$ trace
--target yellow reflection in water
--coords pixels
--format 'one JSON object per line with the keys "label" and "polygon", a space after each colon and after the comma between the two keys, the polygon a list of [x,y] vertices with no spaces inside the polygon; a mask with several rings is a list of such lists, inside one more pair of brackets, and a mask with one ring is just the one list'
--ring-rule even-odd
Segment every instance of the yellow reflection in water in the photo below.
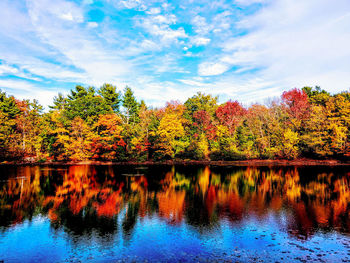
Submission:
{"label": "yellow reflection in water", "polygon": [[[283,168],[260,169],[252,167],[233,170],[231,173],[223,175],[217,172],[213,173],[208,166],[199,170],[198,176],[189,177],[176,171],[175,167],[168,171],[163,178],[157,181],[158,186],[150,189],[148,180],[146,176],[124,177],[117,175],[111,167],[106,167],[102,173],[105,177],[101,179],[95,167],[91,166],[71,166],[66,169],[42,169],[38,167],[24,167],[18,171],[18,176],[1,184],[0,193],[0,211],[11,212],[11,222],[15,223],[33,215],[37,211],[47,214],[51,220],[60,222],[68,210],[72,215],[81,216],[93,213],[97,216],[111,218],[120,213],[124,209],[134,209],[138,216],[142,218],[155,213],[166,221],[174,224],[182,222],[186,216],[186,208],[195,207],[206,214],[211,221],[217,218],[226,218],[233,222],[239,222],[247,216],[254,215],[262,219],[272,212],[277,215],[287,208],[289,219],[289,227],[293,229],[292,234],[311,234],[315,228],[332,228],[350,232],[350,212],[349,207],[350,199],[349,176],[337,176],[332,173],[319,173],[315,179],[302,183],[298,168],[289,169]],[[61,180],[55,181],[51,178],[58,176]]]}

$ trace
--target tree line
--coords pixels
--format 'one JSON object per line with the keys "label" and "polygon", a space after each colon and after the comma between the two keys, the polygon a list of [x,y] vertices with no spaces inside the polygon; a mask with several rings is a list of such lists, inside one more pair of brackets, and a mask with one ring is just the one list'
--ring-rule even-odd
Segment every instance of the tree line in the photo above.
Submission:
{"label": "tree line", "polygon": [[131,88],[127,87],[121,92],[112,84],[105,84],[99,88],[77,86],[66,96],[59,94],[55,98],[47,113],[37,101],[19,100],[0,91],[0,160],[33,160],[37,161],[96,160],[129,161],[164,160],[174,159],[181,160],[215,160],[270,159],[282,158],[293,159],[301,157],[318,158],[334,158],[345,159],[350,158],[350,92],[341,92],[333,95],[319,87],[305,87],[284,92],[280,98],[271,101],[269,105],[255,104],[245,107],[237,101],[230,100],[220,105],[217,97],[199,92],[184,102],[174,101],[169,102],[162,108],[148,107],[144,101],[138,101]]}

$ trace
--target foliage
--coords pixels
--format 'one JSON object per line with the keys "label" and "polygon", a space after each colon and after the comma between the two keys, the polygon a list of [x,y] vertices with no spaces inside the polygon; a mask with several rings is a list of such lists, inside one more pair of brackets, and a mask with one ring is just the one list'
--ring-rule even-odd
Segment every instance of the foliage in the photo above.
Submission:
{"label": "foliage", "polygon": [[164,117],[160,121],[159,126],[157,132],[159,138],[159,142],[160,150],[157,152],[162,152],[163,155],[169,157],[173,158],[177,152],[183,150],[184,142],[180,139],[185,135],[185,131],[183,125],[184,120],[182,118],[183,109],[182,105],[180,105],[175,103],[171,103],[166,106]]}
{"label": "foliage", "polygon": [[294,129],[300,129],[304,121],[308,119],[309,115],[309,108],[310,106],[308,96],[304,90],[300,90],[295,88],[289,91],[283,92],[282,97],[283,105],[288,113],[290,122],[294,125]]}
{"label": "foliage", "polygon": [[0,160],[115,160],[119,161],[138,160],[138,161],[176,159],[217,160],[229,160],[259,158],[263,159],[284,158],[291,159],[300,157],[333,158],[350,158],[350,92],[343,92],[332,95],[318,87],[314,88],[293,89],[282,94],[281,101],[274,101],[267,106],[258,104],[245,108],[237,101],[230,100],[218,106],[218,98],[198,92],[184,103],[177,101],[168,102],[164,108],[149,108],[144,101],[138,102],[131,88],[126,87],[123,94],[110,84],[105,84],[97,90],[92,87],[86,88],[78,85],[66,96],[58,94],[48,112],[43,112],[42,106],[37,101],[19,100],[0,91]]}
{"label": "foliage", "polygon": [[235,130],[239,123],[243,120],[243,116],[246,114],[246,110],[236,101],[232,102],[233,101],[228,101],[223,105],[218,107],[216,111],[216,115],[220,123],[221,124],[227,127],[231,135],[232,134],[233,134]]}
{"label": "foliage", "polygon": [[121,118],[115,114],[107,114],[105,115],[101,115],[94,127],[95,127],[96,132],[92,140],[92,148],[93,158],[98,159],[117,159],[117,153],[124,150],[125,143],[123,141],[121,134],[123,130]]}
{"label": "foliage", "polygon": [[217,107],[217,103],[218,97],[213,97],[210,95],[206,95],[200,92],[197,93],[197,94],[187,100],[184,104],[185,108],[184,117],[192,122],[194,113],[198,111],[205,111],[209,113],[209,115],[213,116]]}

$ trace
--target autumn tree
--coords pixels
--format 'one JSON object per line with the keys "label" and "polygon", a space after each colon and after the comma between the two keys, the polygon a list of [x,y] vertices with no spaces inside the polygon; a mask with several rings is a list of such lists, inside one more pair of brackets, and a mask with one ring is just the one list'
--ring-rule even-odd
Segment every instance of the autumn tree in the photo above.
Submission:
{"label": "autumn tree", "polygon": [[190,144],[190,150],[192,150],[194,156],[193,157],[197,159],[207,159],[209,156],[211,145],[216,136],[216,127],[213,121],[212,117],[207,111],[203,110],[198,111],[194,112],[193,117],[194,122],[193,123],[193,131],[195,132],[192,139],[193,143],[194,144]]}
{"label": "autumn tree", "polygon": [[282,96],[282,100],[285,107],[290,117],[290,120],[293,125],[295,129],[299,130],[302,124],[308,117],[309,109],[310,105],[309,103],[308,96],[304,90],[296,89],[296,88],[289,91],[287,91],[283,92]]}
{"label": "autumn tree", "polygon": [[155,110],[151,109],[148,109],[144,101],[141,101],[139,113],[140,121],[135,128],[135,136],[130,140],[131,148],[131,153],[132,157],[140,161],[144,161],[148,159],[152,153],[152,147],[151,142],[154,142],[158,124],[159,126],[159,121],[157,121],[155,114]]}
{"label": "autumn tree", "polygon": [[283,147],[282,140],[283,136],[284,128],[283,122],[280,121],[284,119],[284,112],[282,108],[277,104],[273,103],[270,108],[262,105],[253,105],[248,109],[247,118],[245,122],[251,134],[254,141],[254,147],[258,154],[258,157],[263,158],[273,158],[281,155],[281,151]]}
{"label": "autumn tree", "polygon": [[157,133],[160,139],[160,148],[159,152],[166,157],[175,157],[175,154],[184,149],[184,145],[181,138],[185,133],[183,126],[184,121],[182,116],[184,109],[183,105],[176,102],[168,103],[168,104],[165,110],[165,114],[161,120],[158,128]]}
{"label": "autumn tree", "polygon": [[318,86],[314,87],[316,88],[308,87],[303,87],[302,89],[307,95],[310,103],[314,105],[320,105],[325,106],[331,95],[330,94],[330,93],[322,89]]}
{"label": "autumn tree", "polygon": [[5,92],[0,91],[0,159],[10,159],[16,156],[18,151],[17,152],[17,148],[16,123],[17,125],[16,118],[20,115],[20,110],[18,106],[14,97],[8,97]]}
{"label": "autumn tree", "polygon": [[305,123],[305,132],[301,136],[301,143],[303,146],[303,150],[305,154],[310,155],[318,156],[318,157],[330,155],[331,151],[327,143],[328,139],[328,135],[327,126],[329,126],[329,122],[328,120],[326,111],[324,106],[320,105],[312,105],[310,109],[310,114],[308,119]]}
{"label": "autumn tree", "polygon": [[328,137],[329,146],[333,154],[337,155],[341,155],[346,154],[349,148],[350,134],[350,101],[346,99],[347,98],[339,93],[338,95],[331,97],[326,104],[325,108],[327,113],[328,125],[327,129],[329,138]]}
{"label": "autumn tree", "polygon": [[0,91],[0,160],[10,160],[24,158],[32,160],[83,160],[96,159],[125,161],[130,160],[142,161],[156,159],[207,159],[227,160],[253,158],[284,158],[291,159],[300,157],[329,158],[350,158],[350,92],[344,91],[333,95],[319,88],[305,87],[284,92],[280,100],[274,100],[266,105],[255,104],[246,109],[238,102],[230,100],[220,105],[217,104],[217,97],[199,93],[186,100],[184,104],[177,101],[168,102],[164,108],[154,108],[147,106],[144,101],[138,102],[131,89],[126,87],[122,96],[112,84],[105,84],[98,89],[78,85],[66,96],[58,93],[48,111],[43,111],[43,107],[36,101],[18,100]]}
{"label": "autumn tree", "polygon": [[325,156],[344,155],[348,154],[349,150],[350,110],[350,102],[346,97],[341,94],[337,94],[337,95],[329,97],[324,106],[323,103],[316,103],[311,106],[310,116],[306,123],[305,131],[302,135],[302,143],[305,144],[305,152],[325,157]]}
{"label": "autumn tree", "polygon": [[228,101],[223,105],[219,106],[216,111],[216,115],[218,119],[220,124],[226,126],[232,135],[235,131],[236,127],[242,122],[243,118],[246,113],[246,111],[238,101]]}
{"label": "autumn tree", "polygon": [[37,157],[41,156],[41,147],[42,137],[38,135],[42,132],[42,120],[41,115],[43,108],[38,102],[37,100],[33,100],[31,103],[29,100],[19,101],[17,102],[22,113],[17,117],[17,127],[22,136],[22,150],[25,155],[33,156],[37,156]]}
{"label": "autumn tree", "polygon": [[71,126],[69,130],[69,134],[63,134],[58,136],[58,143],[63,144],[65,151],[65,158],[75,160],[86,160],[93,156],[91,151],[92,145],[93,134],[90,127],[84,121],[84,120],[79,117],[75,117],[71,123]]}
{"label": "autumn tree", "polygon": [[98,122],[94,126],[97,134],[92,140],[92,147],[93,157],[99,159],[118,159],[118,153],[125,155],[124,150],[125,144],[121,136],[122,131],[123,129],[121,125],[123,120],[117,115],[113,114],[100,115]]}
{"label": "autumn tree", "polygon": [[204,93],[198,92],[197,94],[186,100],[184,104],[185,108],[184,115],[185,118],[191,121],[193,121],[193,116],[195,112],[200,111],[207,111],[210,116],[214,116],[216,108],[217,108],[217,102],[218,98],[210,95],[205,95]]}

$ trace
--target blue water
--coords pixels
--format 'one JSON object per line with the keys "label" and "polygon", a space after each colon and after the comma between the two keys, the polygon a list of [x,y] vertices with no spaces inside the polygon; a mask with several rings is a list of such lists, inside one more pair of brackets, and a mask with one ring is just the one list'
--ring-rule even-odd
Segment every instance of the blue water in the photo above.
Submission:
{"label": "blue water", "polygon": [[[304,262],[308,261],[331,262],[346,262],[350,260],[349,210],[348,173],[346,168],[335,170],[331,176],[329,168],[318,168],[311,177],[310,170],[290,168],[252,168],[214,168],[192,167],[186,176],[184,167],[177,173],[177,168],[161,167],[133,177],[121,175],[128,167],[114,168],[113,177],[108,174],[111,170],[106,167],[64,168],[31,167],[27,168],[7,168],[9,176],[2,182],[0,194],[1,223],[0,228],[0,260],[7,262],[196,262]],[[104,206],[106,197],[120,190],[121,201],[105,210],[110,212],[98,215],[96,202]],[[55,196],[61,204],[52,210],[56,216],[49,215],[52,203],[46,201]],[[76,205],[72,205],[77,200],[83,200],[88,195],[90,199],[75,214]],[[70,181],[75,182],[74,191],[71,183],[60,189],[71,189],[59,195],[59,187]],[[155,170],[159,173],[157,178],[150,178]],[[293,178],[294,186],[286,177]],[[308,174],[308,179],[303,178],[303,173]]]}

